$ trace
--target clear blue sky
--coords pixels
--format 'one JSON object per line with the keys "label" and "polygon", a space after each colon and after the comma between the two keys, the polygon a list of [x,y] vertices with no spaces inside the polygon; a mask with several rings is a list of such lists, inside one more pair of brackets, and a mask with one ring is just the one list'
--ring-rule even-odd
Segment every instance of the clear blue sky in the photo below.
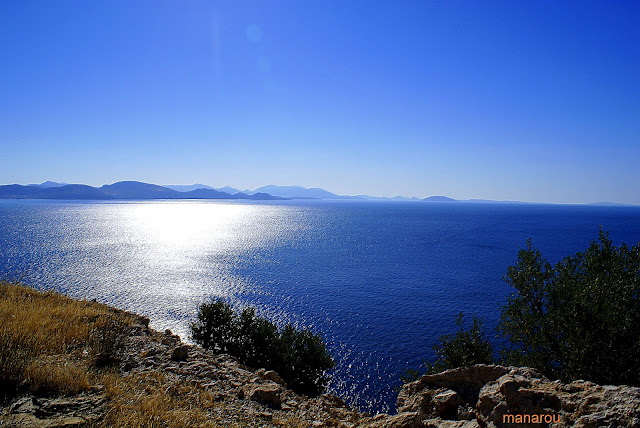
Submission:
{"label": "clear blue sky", "polygon": [[482,198],[574,203],[608,201],[640,204],[640,1],[563,2],[553,1],[255,1],[3,1],[0,5],[0,183],[31,183],[49,180],[100,185],[126,179],[165,184],[201,183],[250,189],[266,184],[297,184],[345,194],[425,196],[441,194],[457,198]]}

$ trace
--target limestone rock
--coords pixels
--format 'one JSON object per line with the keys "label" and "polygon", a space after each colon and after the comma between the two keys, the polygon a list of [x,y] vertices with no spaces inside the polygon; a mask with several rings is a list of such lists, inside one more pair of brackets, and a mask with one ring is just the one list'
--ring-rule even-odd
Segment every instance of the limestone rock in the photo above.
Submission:
{"label": "limestone rock", "polygon": [[[434,394],[425,390],[431,391],[443,388],[453,390],[467,403],[475,403],[481,389],[486,383],[497,379],[501,376],[509,372],[509,368],[495,365],[485,365],[481,364],[469,367],[459,368],[432,375],[424,375],[417,381],[404,385],[398,396],[397,403],[397,407],[398,411],[424,411],[425,400],[430,400]],[[417,393],[423,395],[422,399],[416,400]],[[418,407],[422,405],[422,409]]]}
{"label": "limestone rock", "polygon": [[82,427],[100,418],[104,410],[105,396],[99,391],[90,391],[77,394],[70,397],[55,397],[51,398],[27,396],[19,399],[9,406],[8,411],[4,414],[0,413],[0,426],[29,427]]}
{"label": "limestone rock", "polygon": [[254,385],[247,388],[244,392],[244,397],[250,400],[275,408],[281,408],[281,396],[282,388],[277,385],[271,384],[269,385]]}
{"label": "limestone rock", "polygon": [[178,361],[182,361],[186,360],[189,354],[189,346],[187,345],[179,345],[173,349],[171,356],[171,360]]}
{"label": "limestone rock", "polygon": [[[347,407],[341,399],[329,394],[314,398],[300,396],[280,385],[277,373],[264,370],[261,377],[252,369],[242,365],[237,358],[193,345],[187,345],[181,342],[179,337],[171,332],[161,332],[148,328],[148,321],[139,319],[140,324],[132,326],[125,341],[122,358],[118,365],[117,376],[136,379],[162,379],[167,385],[158,385],[163,393],[183,399],[197,406],[204,396],[207,404],[200,409],[215,426],[270,427],[294,426],[307,427],[313,426],[341,428],[357,428],[370,419],[364,416],[357,410]],[[61,394],[57,396],[37,397],[27,391],[0,403],[0,427],[102,426],[112,402],[106,387],[98,384],[79,394]]]}
{"label": "limestone rock", "polygon": [[482,427],[500,427],[511,421],[526,423],[527,418],[552,418],[554,427],[578,426],[583,427],[613,426],[640,427],[640,388],[621,386],[601,386],[587,381],[577,381],[567,384],[557,381],[552,381],[530,368],[477,365],[471,367],[454,369],[433,375],[428,375],[403,387],[398,397],[398,412],[416,412],[421,415],[425,426],[448,426],[444,425],[434,425],[436,415],[444,423],[449,420],[475,419]]}
{"label": "limestone rock", "polygon": [[456,419],[458,408],[464,404],[464,402],[460,396],[453,390],[446,390],[432,397],[433,408],[434,414],[445,419]]}
{"label": "limestone rock", "polygon": [[[544,415],[554,418],[553,427],[640,427],[640,388],[624,386],[603,386],[585,381],[566,383],[550,380],[530,368],[478,365],[425,376],[404,386],[398,395],[396,415],[378,415],[372,418],[348,407],[340,398],[327,394],[314,398],[300,396],[287,389],[277,373],[263,369],[256,371],[242,365],[236,358],[182,343],[179,337],[169,331],[164,333],[148,328],[148,320],[141,319],[139,325],[131,327],[119,366],[121,376],[162,377],[167,384],[163,390],[168,394],[185,394],[189,402],[197,403],[204,396],[209,404],[201,410],[219,426],[280,427],[284,426],[358,428],[485,428],[509,426],[508,417],[518,424],[518,415],[526,426],[525,416]],[[0,427],[94,426],[104,419],[110,400],[103,386],[97,385],[75,395],[37,397],[25,390],[23,394],[0,403]]]}
{"label": "limestone rock", "polygon": [[267,370],[263,368],[262,368],[257,371],[256,372],[257,375],[264,379],[270,380],[280,385],[285,386],[286,384],[283,379],[282,379],[278,373],[272,370]]}
{"label": "limestone rock", "polygon": [[402,412],[392,416],[386,415],[379,415],[375,417],[364,426],[367,428],[421,428],[425,425],[422,424],[420,414],[417,412]]}

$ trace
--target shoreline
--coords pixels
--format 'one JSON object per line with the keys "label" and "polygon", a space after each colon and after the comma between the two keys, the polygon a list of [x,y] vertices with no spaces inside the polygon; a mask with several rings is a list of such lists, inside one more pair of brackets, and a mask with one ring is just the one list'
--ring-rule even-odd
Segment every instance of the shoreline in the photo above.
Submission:
{"label": "shoreline", "polygon": [[[92,301],[74,300],[54,292],[43,292],[4,282],[0,284],[0,303],[3,309],[2,347],[11,348],[12,333],[22,326],[14,318],[23,316],[30,320],[29,328],[44,331],[51,322],[60,318],[68,324],[66,334],[84,325],[92,327],[85,334],[90,343],[96,331],[122,333],[122,348],[109,357],[108,364],[96,368],[96,361],[102,358],[81,341],[71,341],[62,353],[46,352],[32,357],[43,370],[64,368],[52,384],[50,373],[39,374],[51,383],[45,388],[34,388],[34,373],[17,382],[14,395],[5,395],[0,412],[0,426],[58,426],[63,427],[140,426],[223,426],[383,428],[446,427],[499,427],[508,424],[552,418],[556,426],[605,426],[615,420],[619,426],[637,426],[640,420],[640,388],[621,386],[601,386],[590,382],[576,381],[567,384],[547,379],[531,368],[478,365],[424,376],[404,386],[398,395],[397,414],[368,415],[350,407],[340,398],[330,394],[309,398],[289,391],[276,372],[244,366],[236,358],[184,343],[168,329],[163,333],[150,328],[148,318]],[[49,318],[40,314],[38,321],[27,317],[22,303],[48,308]],[[73,369],[78,369],[76,379],[62,376]],[[87,381],[72,388],[70,383],[84,377]],[[13,305],[15,312],[9,315],[6,304]],[[44,349],[56,344],[51,337]]]}

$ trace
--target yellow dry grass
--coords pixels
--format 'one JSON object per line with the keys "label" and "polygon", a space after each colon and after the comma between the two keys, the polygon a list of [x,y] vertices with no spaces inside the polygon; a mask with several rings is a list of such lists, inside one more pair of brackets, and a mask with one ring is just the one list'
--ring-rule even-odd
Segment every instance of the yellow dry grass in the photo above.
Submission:
{"label": "yellow dry grass", "polygon": [[100,421],[92,424],[93,427],[172,428],[202,427],[206,428],[262,426],[281,426],[287,428],[302,428],[307,426],[304,421],[293,415],[274,419],[272,423],[258,423],[250,417],[232,409],[215,394],[197,384],[179,381],[160,371],[123,375],[114,372],[95,370],[90,348],[100,348],[101,338],[117,324],[121,326],[134,324],[135,316],[95,302],[77,301],[53,292],[40,292],[28,287],[0,281],[0,385],[27,383],[33,392],[49,394],[53,393],[74,394],[90,388],[91,384],[104,385],[107,397],[106,416]]}
{"label": "yellow dry grass", "polygon": [[215,399],[210,392],[194,385],[169,380],[162,371],[142,374],[133,374],[122,377],[115,375],[111,375],[104,380],[110,405],[104,422],[105,426],[116,427],[150,428],[155,427],[180,428],[199,427],[222,427],[212,419],[207,410],[215,406]]}
{"label": "yellow dry grass", "polygon": [[39,292],[31,288],[0,281],[0,381],[10,384],[27,381],[33,391],[42,390],[53,392],[77,392],[89,387],[87,368],[88,358],[82,359],[83,351],[87,350],[92,331],[117,317],[121,325],[131,324],[133,318],[104,305],[95,302],[77,301],[53,292]]}
{"label": "yellow dry grass", "polygon": [[88,368],[86,362],[81,360],[67,358],[66,356],[42,356],[33,359],[24,371],[25,378],[29,383],[31,390],[37,392],[60,392],[66,394],[74,394],[90,388]]}
{"label": "yellow dry grass", "polygon": [[230,410],[228,402],[220,401],[218,395],[201,387],[196,383],[176,380],[162,372],[130,374],[122,377],[113,374],[104,378],[109,405],[102,427],[116,427],[153,428],[157,427],[176,428],[202,427],[207,428],[236,428],[262,426],[277,426],[287,428],[306,428],[310,425],[295,415],[274,419],[272,423],[260,422],[239,410]]}

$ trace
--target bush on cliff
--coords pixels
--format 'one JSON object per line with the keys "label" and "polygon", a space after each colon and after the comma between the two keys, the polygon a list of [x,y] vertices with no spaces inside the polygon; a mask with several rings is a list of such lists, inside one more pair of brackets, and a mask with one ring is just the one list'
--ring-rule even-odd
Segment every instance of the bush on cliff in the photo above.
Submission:
{"label": "bush on cliff", "polygon": [[586,251],[565,258],[554,266],[548,263],[528,240],[526,249],[519,250],[517,263],[507,269],[506,281],[516,289],[502,309],[499,330],[510,340],[511,346],[503,353],[507,364],[532,366],[551,377],[567,380],[584,379],[603,384],[621,384],[640,385],[640,243],[630,248],[625,245],[614,246],[606,233],[600,230],[599,239],[592,242]]}
{"label": "bush on cliff", "polygon": [[[425,362],[426,374],[432,374],[439,373],[443,371],[460,367],[466,367],[478,364],[494,364],[493,347],[484,329],[482,320],[473,316],[471,325],[465,328],[465,321],[463,313],[461,311],[455,320],[459,330],[455,333],[442,335],[438,338],[438,342],[433,347],[436,357],[435,361],[431,362]],[[409,383],[418,380],[422,373],[414,369],[408,369],[401,377],[402,383]]]}
{"label": "bush on cliff", "polygon": [[327,382],[326,371],[333,367],[334,363],[321,337],[308,330],[298,330],[290,324],[280,329],[267,319],[255,316],[255,309],[246,308],[238,314],[225,302],[219,299],[200,306],[196,321],[190,325],[193,340],[204,347],[222,353],[227,353],[236,357],[244,364],[257,368],[265,368],[277,371],[292,390],[305,395],[316,396],[322,393]]}
{"label": "bush on cliff", "polygon": [[436,361],[433,363],[426,363],[427,373],[437,373],[449,369],[460,367],[465,367],[477,364],[493,364],[493,348],[482,326],[482,322],[478,317],[473,317],[471,326],[467,329],[464,328],[465,323],[462,311],[458,316],[456,322],[458,329],[457,333],[443,335],[439,337],[439,342],[432,348],[436,354]]}

